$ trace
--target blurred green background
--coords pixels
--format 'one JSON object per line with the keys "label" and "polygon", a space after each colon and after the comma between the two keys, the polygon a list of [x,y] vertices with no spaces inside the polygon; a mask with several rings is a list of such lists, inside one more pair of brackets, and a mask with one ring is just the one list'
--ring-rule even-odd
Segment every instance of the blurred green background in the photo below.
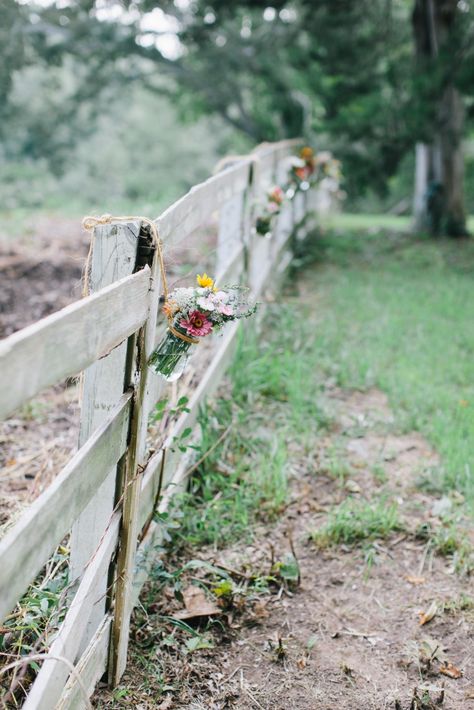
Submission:
{"label": "blurred green background", "polygon": [[[474,113],[473,10],[468,0],[297,0],[286,2],[195,0],[2,0],[0,7],[0,211],[52,209],[69,213],[128,209],[154,214],[207,174],[221,155],[247,151],[260,141],[303,135],[316,149],[330,149],[343,161],[347,211],[409,215],[412,210],[416,143],[441,147],[442,159],[459,148],[460,139],[466,172],[465,211],[474,211]],[[460,115],[456,127],[445,116]]]}

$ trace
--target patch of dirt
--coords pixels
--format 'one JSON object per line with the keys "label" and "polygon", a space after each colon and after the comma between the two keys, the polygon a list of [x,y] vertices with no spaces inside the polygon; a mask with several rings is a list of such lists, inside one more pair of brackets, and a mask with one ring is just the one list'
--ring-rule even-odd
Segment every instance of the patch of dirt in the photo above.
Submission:
{"label": "patch of dirt", "polygon": [[77,448],[79,420],[78,385],[73,383],[66,386],[59,385],[49,389],[26,405],[14,416],[0,423],[0,536],[14,522],[25,506],[37,497],[51,482]]}
{"label": "patch of dirt", "polygon": [[[82,296],[81,280],[83,267],[89,246],[89,236],[81,227],[80,220],[42,216],[33,223],[26,224],[24,233],[17,239],[0,234],[0,275],[2,286],[0,297],[0,337],[5,337],[60,309]],[[57,474],[77,447],[79,421],[78,388],[74,383],[70,382],[47,389],[0,424],[0,536],[14,522],[26,505],[39,495]]]}
{"label": "patch of dirt", "polygon": [[338,422],[342,429],[348,429],[355,426],[367,427],[376,424],[393,424],[394,419],[393,414],[390,408],[387,395],[379,390],[372,388],[364,392],[345,390],[335,387],[331,391],[331,398],[333,402],[333,408],[337,414]]}
{"label": "patch of dirt", "polygon": [[0,274],[2,285],[0,296],[0,337],[4,337],[60,309],[71,302],[81,297],[81,281],[82,271],[89,244],[89,237],[82,229],[79,220],[55,220],[43,218],[35,227],[34,232],[15,242],[2,242],[0,248]]}
{"label": "patch of dirt", "polygon": [[[0,241],[0,275],[2,286],[0,297],[0,339],[60,309],[81,297],[81,281],[83,266],[89,246],[89,235],[82,230],[79,219],[62,219],[42,217],[33,224],[26,226],[25,233],[15,240],[3,237]],[[48,389],[29,402],[8,419],[0,423],[0,536],[14,522],[25,506],[40,494],[60,470],[77,447],[79,421],[78,388],[73,382]]]}
{"label": "patch of dirt", "polygon": [[[367,393],[334,390],[328,398],[336,417],[334,432],[320,440],[319,450],[292,460],[291,499],[276,525],[262,524],[252,545],[237,544],[219,552],[209,549],[198,551],[200,559],[236,572],[235,581],[254,573],[270,575],[273,562],[291,551],[291,539],[301,573],[301,583],[298,587],[282,584],[270,594],[235,602],[231,611],[222,615],[223,628],[213,622],[215,648],[196,650],[190,655],[156,646],[161,670],[159,688],[153,681],[153,667],[149,672],[150,681],[137,687],[139,649],[153,645],[154,623],[152,618],[135,634],[130,650],[130,664],[120,687],[127,689],[123,701],[104,691],[96,696],[96,708],[127,707],[132,700],[139,708],[274,710],[433,710],[438,707],[454,710],[474,709],[474,599],[465,596],[472,588],[467,579],[455,574],[450,560],[432,553],[424,540],[419,540],[413,532],[423,522],[438,530],[443,523],[432,511],[436,499],[415,489],[414,481],[419,471],[437,464],[437,457],[425,440],[416,433],[398,437],[381,431],[392,418],[384,395],[374,390]],[[320,551],[308,536],[326,522],[330,508],[349,496],[368,501],[381,493],[398,503],[405,530],[370,543],[371,563],[368,556],[369,545],[354,547],[343,545]],[[336,445],[346,458],[352,483],[330,475],[324,464],[328,450]],[[155,601],[159,614],[170,614],[180,605],[169,595]],[[460,674],[459,679],[440,673],[450,662]],[[421,615],[431,609],[436,611],[430,621],[420,626]],[[354,419],[364,425],[356,439],[353,435]],[[384,465],[383,481],[376,466]]]}

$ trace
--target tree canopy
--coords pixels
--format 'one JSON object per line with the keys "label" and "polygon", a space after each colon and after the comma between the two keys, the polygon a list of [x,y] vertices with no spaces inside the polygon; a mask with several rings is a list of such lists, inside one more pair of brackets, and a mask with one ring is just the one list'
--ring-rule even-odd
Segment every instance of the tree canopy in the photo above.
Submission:
{"label": "tree canopy", "polygon": [[[303,135],[317,145],[330,146],[344,162],[349,191],[362,192],[368,187],[382,192],[416,142],[432,143],[440,126],[439,102],[448,83],[460,93],[468,125],[474,114],[473,19],[468,1],[438,0],[418,0],[302,0],[266,2],[259,0],[162,0],[72,0],[22,4],[7,0],[0,9],[13,32],[4,31],[6,61],[0,71],[4,126],[15,123],[15,75],[36,61],[57,90],[48,90],[49,102],[32,116],[20,137],[15,129],[15,149],[48,158],[58,170],[72,141],[88,130],[103,104],[115,93],[125,96],[130,87],[138,83],[149,91],[174,98],[184,118],[214,113],[254,142]],[[451,29],[438,39],[438,52],[416,52],[416,10],[428,16],[430,4],[441,18],[452,13]],[[72,83],[62,87],[58,69],[67,63],[74,67]],[[51,112],[57,116],[55,132],[47,129]],[[418,41],[427,43],[422,24],[418,29]]]}

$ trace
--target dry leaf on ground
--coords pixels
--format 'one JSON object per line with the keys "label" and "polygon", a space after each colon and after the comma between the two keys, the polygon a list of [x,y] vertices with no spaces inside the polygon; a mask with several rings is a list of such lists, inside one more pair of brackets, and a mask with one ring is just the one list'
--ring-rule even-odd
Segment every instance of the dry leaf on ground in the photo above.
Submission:
{"label": "dry leaf on ground", "polygon": [[183,594],[185,609],[174,614],[173,617],[181,620],[209,616],[217,615],[221,613],[221,609],[214,603],[208,600],[203,590],[195,585],[192,585],[184,590]]}
{"label": "dry leaf on ground", "polygon": [[267,608],[267,603],[262,601],[258,601],[254,603],[252,611],[253,615],[256,619],[265,619],[269,617],[269,612]]}
{"label": "dry leaf on ground", "polygon": [[419,612],[420,619],[419,621],[419,625],[422,626],[426,624],[432,620],[437,613],[438,609],[437,604],[434,600],[429,607],[426,612]]}
{"label": "dry leaf on ground", "polygon": [[461,678],[463,674],[461,670],[460,670],[451,663],[447,662],[441,665],[439,669],[440,673],[448,677],[453,679],[457,679]]}
{"label": "dry leaf on ground", "polygon": [[417,585],[423,584],[427,581],[425,577],[416,576],[412,575],[405,575],[405,580],[409,583],[416,586]]}

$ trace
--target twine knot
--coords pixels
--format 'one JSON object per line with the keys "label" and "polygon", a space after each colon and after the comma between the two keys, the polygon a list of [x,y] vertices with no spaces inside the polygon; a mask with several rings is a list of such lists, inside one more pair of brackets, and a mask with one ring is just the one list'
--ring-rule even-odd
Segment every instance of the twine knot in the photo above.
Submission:
{"label": "twine knot", "polygon": [[96,226],[100,225],[104,225],[112,222],[114,218],[113,218],[111,214],[105,214],[100,216],[87,216],[83,218],[82,222],[82,226],[85,230],[89,231],[93,230]]}

